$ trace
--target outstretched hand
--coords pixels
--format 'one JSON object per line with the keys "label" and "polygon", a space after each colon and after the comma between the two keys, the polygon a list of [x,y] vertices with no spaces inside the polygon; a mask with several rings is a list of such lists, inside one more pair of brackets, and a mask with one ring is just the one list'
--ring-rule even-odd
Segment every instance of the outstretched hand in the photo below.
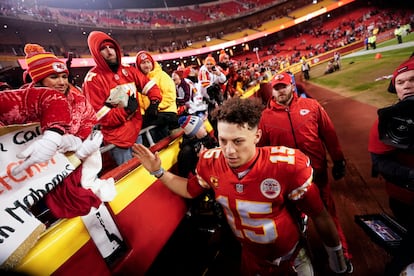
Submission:
{"label": "outstretched hand", "polygon": [[161,166],[161,160],[157,151],[155,154],[151,152],[148,148],[141,144],[134,144],[132,148],[133,152],[133,156],[139,159],[141,163],[148,172],[153,172],[159,170]]}

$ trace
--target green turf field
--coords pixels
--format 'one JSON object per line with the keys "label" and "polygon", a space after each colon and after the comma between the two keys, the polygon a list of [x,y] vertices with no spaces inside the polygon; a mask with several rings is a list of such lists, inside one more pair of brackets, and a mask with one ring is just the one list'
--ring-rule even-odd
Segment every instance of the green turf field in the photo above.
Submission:
{"label": "green turf field", "polygon": [[[341,70],[325,75],[326,63],[321,64],[312,68],[311,73],[311,82],[322,86],[327,87],[340,94],[348,97],[352,97],[358,100],[380,107],[393,103],[397,100],[396,95],[386,92],[390,81],[389,77],[402,61],[407,60],[414,51],[414,47],[408,47],[400,49],[386,51],[382,52],[380,49],[387,46],[396,45],[396,40],[392,39],[378,45],[379,52],[382,58],[376,58],[377,53],[371,53],[367,51],[367,54],[347,58],[346,56],[342,58],[342,63]],[[412,33],[404,38],[403,42],[414,41],[414,33]]]}

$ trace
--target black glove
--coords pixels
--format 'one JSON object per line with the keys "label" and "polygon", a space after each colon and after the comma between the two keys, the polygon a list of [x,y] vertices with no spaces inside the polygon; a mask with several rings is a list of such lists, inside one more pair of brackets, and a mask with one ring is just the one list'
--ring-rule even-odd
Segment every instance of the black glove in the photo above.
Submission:
{"label": "black glove", "polygon": [[346,163],[345,160],[338,160],[333,162],[332,175],[334,179],[334,180],[338,180],[344,177],[345,173],[345,167]]}
{"label": "black glove", "polygon": [[125,106],[125,111],[129,114],[130,114],[134,113],[137,109],[138,108],[138,104],[137,100],[134,95],[130,95],[128,99],[128,103],[126,107]]}
{"label": "black glove", "polygon": [[159,100],[151,100],[151,102],[148,108],[146,109],[145,114],[147,121],[150,122],[156,120],[158,115],[158,110]]}

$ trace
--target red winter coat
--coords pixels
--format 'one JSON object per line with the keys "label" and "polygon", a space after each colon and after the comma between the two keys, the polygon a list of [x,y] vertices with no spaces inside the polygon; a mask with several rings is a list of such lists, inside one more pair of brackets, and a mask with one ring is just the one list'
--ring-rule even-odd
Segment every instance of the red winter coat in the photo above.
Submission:
{"label": "red winter coat", "polygon": [[288,107],[277,104],[274,100],[271,100],[268,106],[263,112],[259,126],[263,134],[258,146],[277,145],[282,145],[293,148],[297,148],[310,157],[312,167],[316,170],[325,169],[327,165],[327,160],[325,146],[333,161],[344,160],[344,156],[342,151],[332,122],[324,109],[316,100],[308,98],[298,98],[294,92],[292,101]]}
{"label": "red winter coat", "polygon": [[40,122],[42,131],[53,128],[59,130],[63,133],[67,133],[70,127],[71,121],[71,115],[67,100],[63,94],[52,89],[48,88],[41,88],[31,87],[31,88],[12,90],[8,90],[0,92],[0,126],[5,126],[13,124],[23,124],[35,122]]}
{"label": "red winter coat", "polygon": [[71,121],[71,125],[68,133],[77,136],[83,140],[87,138],[91,132],[92,128],[97,123],[97,119],[95,111],[92,106],[83,94],[79,90],[72,86],[66,96],[72,116]]}
{"label": "red winter coat", "polygon": [[[69,218],[88,214],[92,206],[98,208],[102,201],[89,189],[86,189],[81,186],[82,164],[62,181],[61,185],[59,185],[45,196],[46,205],[50,208],[52,214],[58,218]],[[84,140],[88,137],[91,132],[92,128],[97,122],[97,118],[94,109],[84,95],[79,90],[74,87],[71,87],[66,96],[72,115],[70,128],[68,133],[76,136]]]}
{"label": "red winter coat", "polygon": [[[105,110],[109,105],[105,103],[109,96],[112,90],[121,90],[130,95],[138,92],[148,96],[152,100],[158,99],[160,102],[162,98],[159,88],[152,82],[141,72],[134,67],[127,65],[121,64],[121,51],[119,46],[116,41],[104,33],[100,32],[92,32],[89,36],[88,41],[88,45],[92,55],[97,65],[89,71],[85,78],[82,89],[100,118],[100,111]],[[102,127],[105,142],[124,148],[130,147],[135,143],[142,125],[142,117],[139,111],[139,106],[136,113],[129,115],[123,107],[109,106],[110,110],[99,122]],[[103,41],[111,41],[115,46],[119,65],[118,70],[114,73],[110,68],[100,53],[100,46]]]}

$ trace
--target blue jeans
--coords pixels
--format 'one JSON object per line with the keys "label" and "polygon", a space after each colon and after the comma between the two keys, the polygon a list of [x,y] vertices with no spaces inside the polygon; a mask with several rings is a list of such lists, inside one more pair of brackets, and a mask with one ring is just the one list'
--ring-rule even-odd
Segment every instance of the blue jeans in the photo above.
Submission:
{"label": "blue jeans", "polygon": [[[111,155],[112,157],[115,161],[118,166],[124,163],[133,158],[132,153],[132,148],[122,148],[115,146],[114,148],[110,150]],[[138,144],[142,144],[142,137],[139,135],[136,140],[137,145]]]}

